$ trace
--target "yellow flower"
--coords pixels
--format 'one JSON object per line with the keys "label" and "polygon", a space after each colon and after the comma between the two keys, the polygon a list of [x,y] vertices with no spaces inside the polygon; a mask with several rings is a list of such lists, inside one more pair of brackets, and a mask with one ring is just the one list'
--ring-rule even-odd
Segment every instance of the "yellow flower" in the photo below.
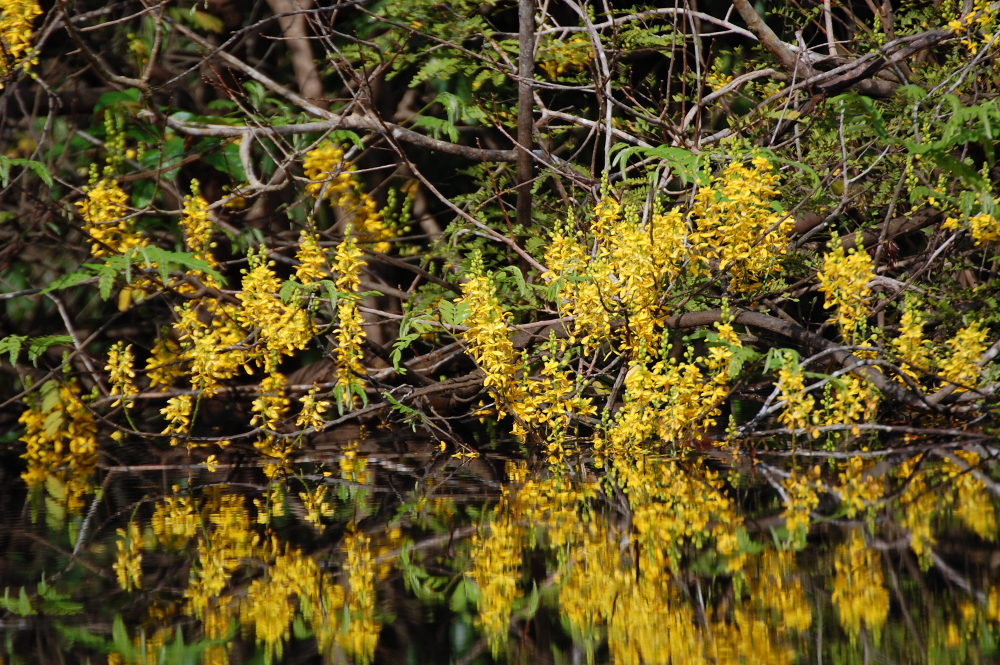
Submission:
{"label": "yellow flower", "polygon": [[190,497],[186,496],[176,496],[179,489],[176,485],[172,487],[173,496],[169,496],[158,502],[150,522],[151,527],[159,542],[166,547],[179,548],[183,546],[192,538],[196,536],[200,523],[195,507]]}
{"label": "yellow flower", "polygon": [[301,284],[310,284],[325,277],[328,273],[325,255],[320,246],[318,236],[302,231],[300,235],[298,251],[296,257],[299,264],[296,268],[296,277]]}
{"label": "yellow flower", "polygon": [[328,199],[342,210],[351,225],[355,228],[364,240],[374,242],[373,251],[385,253],[389,251],[390,245],[388,241],[396,235],[395,230],[387,226],[373,199],[362,191],[355,175],[355,167],[344,159],[344,151],[330,142],[324,142],[306,154],[303,165],[306,176],[310,181],[306,186],[306,192],[311,195]]}
{"label": "yellow flower", "polygon": [[37,61],[35,56],[28,57],[30,52],[34,18],[42,13],[39,4],[33,0],[5,0],[0,11],[0,67],[0,90],[4,87],[5,82],[17,67],[23,64],[26,70],[29,65]]}
{"label": "yellow flower", "polygon": [[521,561],[520,530],[512,517],[506,514],[502,504],[493,520],[489,524],[489,534],[474,536],[471,543],[473,555],[473,568],[468,574],[480,589],[479,600],[479,621],[488,639],[492,651],[496,656],[506,642],[514,602],[521,594],[518,584]]}
{"label": "yellow flower", "polygon": [[18,420],[26,429],[20,440],[26,445],[21,457],[26,461],[26,468],[20,476],[31,491],[44,487],[61,487],[61,494],[53,497],[60,504],[64,505],[72,515],[82,510],[84,495],[92,491],[93,479],[98,459],[97,448],[97,423],[92,412],[83,404],[75,379],[62,385],[51,379],[43,384]]}
{"label": "yellow flower", "polygon": [[857,328],[867,319],[868,303],[871,293],[869,283],[874,276],[872,259],[863,248],[854,247],[846,253],[842,244],[835,238],[833,251],[826,255],[823,267],[818,276],[821,290],[825,297],[825,309],[836,309],[836,319],[840,326],[843,337],[849,343],[855,343],[862,337]]}
{"label": "yellow flower", "polygon": [[242,290],[237,296],[242,306],[236,316],[237,321],[247,330],[258,330],[260,342],[267,351],[278,356],[292,355],[295,351],[304,349],[313,337],[313,327],[306,312],[295,303],[285,304],[280,299],[281,282],[266,259],[266,248],[262,246],[257,252],[248,252],[249,269],[243,271]]}
{"label": "yellow flower", "polygon": [[785,401],[785,406],[779,418],[779,422],[794,430],[805,429],[814,433],[814,429],[818,415],[815,406],[815,398],[805,391],[804,375],[796,357],[793,353],[785,352],[783,364],[779,369],[779,388]]}
{"label": "yellow flower", "polygon": [[841,624],[854,639],[859,635],[862,625],[875,635],[876,642],[887,617],[889,608],[889,594],[885,586],[881,563],[881,555],[877,550],[867,547],[864,538],[858,530],[853,530],[846,544],[838,546],[834,559],[835,571],[832,599],[837,610]]}
{"label": "yellow flower", "polygon": [[296,426],[313,428],[317,432],[322,431],[325,427],[324,413],[331,408],[331,402],[324,400],[318,400],[317,396],[320,391],[319,387],[315,386],[305,395],[300,398],[301,410],[296,420]]}
{"label": "yellow flower", "polygon": [[[198,180],[191,180],[191,194],[184,198],[183,214],[180,223],[187,247],[196,256],[204,260],[213,266],[218,265],[211,251],[215,244],[211,242],[211,236],[213,229],[213,223],[210,217],[208,203],[200,194],[200,188]],[[208,286],[216,286],[208,275],[199,274],[199,278]]]}
{"label": "yellow flower", "polygon": [[713,270],[726,270],[732,278],[730,289],[742,294],[756,288],[760,282],[778,273],[787,248],[787,237],[795,224],[791,218],[775,212],[772,205],[776,195],[778,178],[766,158],[758,156],[752,159],[749,167],[734,161],[708,186],[699,189],[691,213],[697,228],[690,238],[694,261],[692,268],[695,274],[707,274]]}
{"label": "yellow flower", "polygon": [[947,341],[952,353],[940,363],[940,374],[948,383],[956,386],[956,393],[978,386],[981,370],[977,364],[989,344],[986,330],[977,322],[975,322],[958,331],[954,337]]}
{"label": "yellow flower", "polygon": [[347,559],[344,569],[349,581],[349,590],[347,594],[347,609],[350,620],[347,628],[338,635],[337,641],[344,650],[358,662],[364,665],[372,662],[380,628],[375,619],[375,564],[370,549],[370,539],[362,533],[352,532],[345,536],[343,547]]}
{"label": "yellow flower", "polygon": [[141,537],[138,524],[134,522],[129,522],[127,529],[117,528],[118,539],[116,545],[116,560],[113,565],[119,585],[124,591],[130,591],[141,587]]}
{"label": "yellow flower", "polygon": [[193,404],[192,396],[188,394],[181,394],[169,398],[165,407],[161,409],[161,413],[167,421],[167,425],[161,433],[172,435],[172,444],[175,445],[180,441],[179,437],[186,437],[190,429]]}
{"label": "yellow flower", "polygon": [[928,371],[931,367],[931,359],[927,341],[923,337],[924,318],[921,310],[912,303],[908,303],[901,319],[898,335],[892,340],[892,347],[903,363],[914,370],[921,371]]}
{"label": "yellow flower", "polygon": [[86,198],[76,203],[84,221],[83,231],[90,237],[92,256],[99,257],[122,253],[129,249],[146,245],[148,241],[135,232],[133,220],[128,218],[127,195],[113,179],[103,178],[86,189]]}
{"label": "yellow flower", "polygon": [[281,373],[275,370],[270,373],[261,381],[260,390],[251,407],[253,414],[250,422],[251,426],[259,426],[267,430],[275,431],[287,412],[291,401],[285,394],[287,380]]}
{"label": "yellow flower", "polygon": [[322,530],[322,519],[334,516],[334,506],[327,501],[328,487],[324,485],[320,485],[310,492],[300,492],[299,496],[306,511],[305,520],[312,525],[318,530]]}
{"label": "yellow flower", "polygon": [[129,409],[133,404],[133,397],[139,393],[138,389],[135,385],[134,357],[131,344],[127,345],[120,340],[114,344],[109,351],[107,364],[105,368],[109,373],[108,380],[113,389],[113,396],[118,398],[112,403],[113,407],[124,403],[125,407]]}

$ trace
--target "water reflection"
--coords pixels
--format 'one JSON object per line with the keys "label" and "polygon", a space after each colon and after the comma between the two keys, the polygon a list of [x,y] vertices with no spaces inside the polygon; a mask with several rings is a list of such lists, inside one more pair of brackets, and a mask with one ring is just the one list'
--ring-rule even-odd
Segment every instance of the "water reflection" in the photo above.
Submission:
{"label": "water reflection", "polygon": [[[267,662],[612,662],[616,663],[993,662],[1000,617],[994,449],[933,446],[889,453],[735,454],[724,449],[661,456],[641,455],[554,467],[491,456],[452,455],[427,441],[420,453],[380,454],[378,445],[366,441],[323,455],[313,452],[277,468],[256,466],[234,448],[211,460],[193,453],[184,463],[101,468],[102,486],[67,490],[55,475],[19,516],[4,515],[13,528],[1,537],[5,662],[214,663]],[[5,483],[8,508],[22,495],[16,483]]]}

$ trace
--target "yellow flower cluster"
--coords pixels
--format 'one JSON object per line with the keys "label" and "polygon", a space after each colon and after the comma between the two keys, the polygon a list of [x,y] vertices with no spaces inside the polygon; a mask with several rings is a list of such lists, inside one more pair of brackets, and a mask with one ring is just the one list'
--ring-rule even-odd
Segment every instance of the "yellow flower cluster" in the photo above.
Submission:
{"label": "yellow flower cluster", "polygon": [[613,585],[623,585],[624,581],[618,545],[604,533],[592,533],[586,528],[574,538],[573,556],[560,568],[557,579],[560,611],[573,629],[575,636],[589,641],[596,637],[596,628],[607,622],[612,615],[607,611],[608,597]]}
{"label": "yellow flower cluster", "polygon": [[181,394],[170,397],[165,406],[159,411],[167,422],[166,427],[162,430],[163,434],[171,436],[171,445],[177,446],[185,440],[190,431],[194,402],[190,394]]}
{"label": "yellow flower cluster", "polygon": [[745,562],[745,555],[739,551],[738,535],[745,533],[732,501],[725,493],[718,473],[707,468],[699,458],[684,469],[674,461],[647,455],[621,456],[614,460],[611,473],[629,501],[636,541],[644,555],[636,564],[646,570],[646,575],[652,577],[678,570],[680,547],[685,542],[699,545],[714,538],[716,551],[729,570],[738,571]]}
{"label": "yellow flower cluster", "polygon": [[939,373],[947,383],[956,386],[956,393],[978,386],[981,370],[977,364],[989,344],[986,331],[977,321],[959,330],[956,335],[947,342],[951,352],[949,356],[941,361]]}
{"label": "yellow flower cluster", "polygon": [[184,376],[181,347],[175,340],[165,334],[160,334],[153,345],[146,363],[145,370],[151,389],[172,387],[174,381]]}
{"label": "yellow flower cluster", "polygon": [[660,359],[652,363],[642,354],[632,362],[626,375],[624,401],[603,441],[596,445],[599,455],[631,454],[646,449],[647,445],[682,445],[701,431],[714,426],[723,401],[729,390],[728,366],[733,352],[742,345],[731,325],[719,323],[716,327],[717,343],[706,356],[698,358],[691,356],[684,363],[667,356],[669,344],[665,342],[660,352]]}
{"label": "yellow flower cluster", "polygon": [[473,256],[466,282],[462,286],[462,295],[457,303],[469,309],[465,320],[468,330],[461,335],[468,345],[470,353],[484,374],[484,384],[498,400],[508,400],[514,383],[511,370],[516,358],[512,343],[508,335],[507,322],[509,316],[502,308],[495,294],[495,287],[490,275],[485,273],[481,256]]}
{"label": "yellow flower cluster", "polygon": [[127,592],[141,587],[141,565],[142,557],[141,548],[142,542],[138,524],[131,520],[126,529],[117,528],[118,539],[116,543],[116,560],[113,566],[119,586]]}
{"label": "yellow flower cluster", "polygon": [[285,304],[279,296],[281,282],[266,259],[267,250],[262,245],[257,252],[250,251],[248,255],[249,267],[243,271],[242,290],[237,296],[242,306],[236,314],[236,320],[247,331],[259,330],[258,338],[267,353],[265,363],[275,361],[286,355],[291,355],[297,350],[304,349],[311,340],[314,332],[307,313],[295,303]]}
{"label": "yellow flower cluster", "polygon": [[969,528],[984,540],[992,542],[997,538],[997,522],[996,511],[990,491],[982,480],[971,471],[979,468],[981,459],[977,454],[971,451],[957,450],[953,453],[965,464],[960,465],[950,461],[946,462],[944,472],[947,479],[953,482],[957,492],[955,499],[957,516]]}
{"label": "yellow flower cluster", "polygon": [[[984,243],[1000,241],[1000,220],[988,213],[982,212],[968,218],[968,228],[970,233],[973,237],[976,245],[980,245]],[[958,229],[960,226],[960,220],[954,217],[948,217],[942,225],[942,229]]]}
{"label": "yellow flower cluster", "polygon": [[866,547],[865,539],[859,530],[853,530],[847,542],[837,547],[834,560],[835,572],[832,596],[841,624],[854,639],[860,635],[862,625],[874,635],[877,642],[888,615],[889,605],[889,594],[885,586],[879,551]]}
{"label": "yellow flower cluster", "polygon": [[848,374],[826,383],[824,400],[825,410],[819,415],[819,423],[823,425],[852,424],[851,433],[856,436],[860,433],[859,423],[874,422],[881,399],[881,394],[868,380],[853,374]]}
{"label": "yellow flower cluster", "polygon": [[714,91],[717,91],[724,87],[733,81],[734,77],[730,74],[724,73],[715,66],[705,75],[705,84]]}
{"label": "yellow flower cluster", "polygon": [[345,448],[339,463],[341,471],[341,476],[344,480],[361,485],[368,485],[371,481],[371,472],[367,469],[368,461],[367,457],[358,455],[358,441],[352,441]]}
{"label": "yellow flower cluster", "polygon": [[214,396],[221,387],[221,382],[235,376],[248,363],[248,356],[242,345],[246,335],[235,320],[241,311],[233,304],[210,298],[202,298],[199,306],[190,302],[174,309],[177,319],[173,326],[173,331],[179,342],[176,355],[170,355],[174,351],[172,343],[166,342],[160,347],[161,356],[157,359],[165,371],[164,378],[172,377],[181,363],[187,364],[191,389],[202,391],[204,397]]}
{"label": "yellow flower cluster", "polygon": [[[786,572],[792,561],[789,554],[764,554],[758,565],[767,577],[754,589],[753,602],[740,605],[717,620],[710,609],[700,617],[679,593],[674,575],[679,569],[684,545],[700,548],[714,540],[716,553],[734,572],[746,567],[749,555],[738,543],[748,537],[741,532],[733,504],[722,492],[718,476],[696,460],[693,466],[645,454],[616,463],[612,476],[629,502],[632,517],[624,533],[603,515],[590,513],[586,503],[595,496],[596,486],[572,482],[567,475],[528,479],[525,466],[510,467],[505,496],[490,527],[509,545],[487,567],[503,581],[488,590],[481,585],[481,611],[508,607],[518,596],[520,557],[512,559],[522,540],[510,541],[509,531],[524,525],[536,546],[546,546],[558,554],[559,566],[555,576],[560,611],[576,641],[587,648],[589,660],[597,643],[606,638],[611,663],[668,662],[687,663],[740,662],[792,663],[793,651],[781,642],[785,634],[807,629],[812,616],[800,584]],[[509,613],[496,618],[496,633],[487,632],[488,638],[503,642],[509,630]],[[474,569],[483,552],[473,549]]]}
{"label": "yellow flower cluster", "polygon": [[794,577],[792,572],[795,568],[794,554],[789,551],[764,550],[757,560],[757,569],[750,577],[752,581],[754,598],[759,605],[775,614],[778,618],[777,624],[789,631],[806,631],[812,624],[812,611],[800,581]]}
{"label": "yellow flower cluster", "polygon": [[709,186],[699,189],[691,213],[696,229],[689,239],[694,260],[693,267],[695,274],[708,274],[714,270],[727,270],[731,278],[730,287],[736,293],[750,293],[761,283],[779,272],[779,264],[786,252],[788,235],[794,226],[793,220],[776,212],[772,206],[776,195],[778,178],[767,159],[759,156],[753,158],[749,166],[733,161]]}
{"label": "yellow flower cluster", "polygon": [[[268,567],[266,576],[252,581],[244,597],[239,604],[239,617],[241,624],[253,628],[257,644],[264,647],[265,663],[282,658],[284,644],[290,637],[292,623],[296,615],[296,600],[303,598],[318,599],[319,593],[318,585],[321,575],[316,562],[310,557],[301,555],[300,551],[286,546],[284,552],[277,555]],[[272,544],[272,548],[277,548],[277,544]]]}
{"label": "yellow flower cluster", "polygon": [[327,501],[328,489],[327,485],[318,485],[313,490],[300,492],[299,496],[303,503],[305,510],[305,521],[310,524],[318,531],[323,531],[323,520],[334,516],[334,507]]}
{"label": "yellow flower cluster", "polygon": [[296,256],[298,263],[295,271],[297,280],[304,285],[311,284],[327,276],[329,272],[326,260],[326,256],[319,244],[319,238],[314,234],[303,230],[300,235],[299,246]]}
{"label": "yellow flower cluster", "polygon": [[657,325],[665,314],[660,300],[665,288],[679,275],[687,251],[685,247],[686,224],[679,210],[674,209],[666,213],[654,212],[644,224],[637,206],[623,206],[607,195],[598,203],[591,221],[591,229],[596,241],[596,253],[587,249],[583,238],[570,230],[570,224],[556,226],[545,257],[549,270],[541,277],[557,288],[556,300],[562,314],[573,318],[573,339],[579,335],[587,352],[595,345],[610,339],[612,315],[619,312],[627,317],[625,347],[634,353],[642,344],[653,345],[658,339]]}
{"label": "yellow flower cluster", "polygon": [[919,458],[912,458],[901,463],[896,469],[894,475],[904,483],[904,489],[898,499],[898,504],[901,508],[900,524],[910,532],[910,547],[917,557],[921,567],[926,570],[931,564],[930,551],[936,541],[932,531],[932,523],[939,510],[944,504],[947,497],[931,490],[934,484],[929,472],[924,469],[918,469]]}
{"label": "yellow flower cluster", "polygon": [[27,466],[20,476],[31,491],[45,486],[57,501],[72,514],[78,514],[82,508],[84,495],[93,491],[93,478],[98,460],[97,449],[97,424],[94,416],[81,400],[75,379],[61,384],[53,379],[43,384],[38,392],[29,399],[29,406],[18,419],[25,429],[21,439],[26,448],[22,456]]}
{"label": "yellow flower cluster", "polygon": [[187,496],[177,496],[179,488],[175,485],[171,488],[174,496],[168,496],[157,504],[150,522],[151,527],[160,545],[172,549],[179,549],[184,547],[190,540],[196,536],[201,523],[191,498]]}
{"label": "yellow flower cluster", "polygon": [[[342,630],[340,619],[344,615],[346,595],[342,587],[321,571],[315,559],[279,541],[273,533],[262,538],[254,529],[244,497],[211,489],[202,503],[188,497],[170,496],[157,504],[151,525],[160,545],[195,552],[185,596],[184,613],[199,620],[205,637],[212,640],[221,640],[226,637],[234,620],[253,633],[267,663],[281,658],[285,643],[289,640],[293,621],[298,617],[313,631],[319,650],[329,656],[336,642],[348,650],[347,630]],[[267,507],[255,501],[258,507],[257,523],[266,523],[272,514],[280,514],[283,500],[279,482],[271,485]],[[349,557],[345,568],[354,590],[364,588],[364,556]],[[213,644],[205,653],[203,662],[224,665],[229,661],[228,644]],[[120,549],[134,559],[138,554],[138,529],[127,532],[120,530]],[[370,588],[369,600],[357,600],[347,607],[354,622],[355,610],[372,618],[374,591]],[[254,576],[244,587],[233,575],[249,565],[263,569],[263,574]],[[119,567],[130,575],[139,565],[134,563],[132,568]],[[367,641],[373,648],[374,638]]]}
{"label": "yellow flower cluster", "polygon": [[861,513],[874,514],[877,502],[884,496],[884,481],[880,475],[872,472],[870,464],[866,463],[865,459],[858,455],[853,455],[846,461],[838,475],[840,483],[838,490],[847,517],[852,518]]}
{"label": "yellow flower cluster", "polygon": [[254,505],[257,510],[257,523],[266,526],[272,523],[272,518],[285,516],[285,488],[284,479],[280,477],[271,478],[271,480],[265,496],[253,500]]}
{"label": "yellow flower cluster", "polygon": [[139,391],[135,384],[134,356],[131,344],[126,345],[122,340],[112,345],[108,354],[108,361],[105,369],[108,373],[108,381],[112,389],[112,396],[118,398],[112,403],[112,407],[124,404],[125,408],[130,408],[133,403],[133,398]]}
{"label": "yellow flower cluster", "polygon": [[573,232],[570,223],[556,226],[544,258],[549,269],[542,277],[556,288],[555,298],[562,315],[573,319],[571,339],[580,338],[586,350],[610,338],[612,316],[619,314],[626,318],[624,346],[634,358],[642,344],[651,349],[659,340],[659,326],[667,313],[664,298],[680,275],[697,276],[724,269],[730,276],[730,289],[745,293],[775,273],[785,252],[792,220],[785,220],[771,209],[778,179],[766,159],[757,156],[748,167],[736,162],[700,191],[688,215],[677,208],[664,212],[655,208],[644,215],[637,205],[622,205],[606,194],[597,205],[589,225],[593,238],[593,252],[586,239]]}
{"label": "yellow flower cluster", "polygon": [[551,40],[540,50],[536,61],[538,66],[543,70],[550,79],[554,79],[565,74],[571,74],[579,72],[585,69],[592,58],[592,47],[589,39],[586,35],[578,33],[567,40],[555,39]]}
{"label": "yellow flower cluster", "polygon": [[973,0],[971,10],[962,18],[949,20],[948,25],[949,29],[957,35],[962,34],[966,36],[960,41],[969,53],[973,54],[981,47],[990,43],[998,25],[998,12],[994,5],[987,0]]}
{"label": "yellow flower cluster", "polygon": [[360,289],[360,274],[365,264],[362,252],[352,232],[352,227],[348,225],[343,242],[338,245],[334,259],[335,284],[338,291],[337,312],[336,345],[333,353],[337,369],[338,406],[345,411],[353,409],[359,397],[364,397],[364,382],[365,370],[363,365],[365,334],[363,327],[364,321],[359,311],[356,292]]}
{"label": "yellow flower cluster", "polygon": [[207,515],[206,526],[199,537],[196,549],[197,559],[192,568],[188,587],[183,595],[187,599],[186,612],[192,616],[203,620],[211,609],[223,610],[226,603],[221,597],[229,582],[231,574],[239,568],[244,560],[251,557],[259,542],[259,537],[250,527],[250,516],[244,505],[245,501],[242,496],[221,493],[208,500],[205,510]]}
{"label": "yellow flower cluster", "polygon": [[317,385],[300,398],[301,408],[300,412],[296,420],[296,427],[311,428],[318,432],[325,430],[325,422],[324,415],[332,406],[329,401],[317,399],[320,389]]}
{"label": "yellow flower cluster", "polygon": [[785,402],[784,408],[779,417],[779,422],[792,429],[797,430],[804,429],[810,432],[815,437],[820,436],[815,427],[818,415],[816,411],[815,398],[805,391],[804,374],[799,364],[796,355],[790,352],[786,352],[783,357],[783,361],[778,374],[778,385]]}
{"label": "yellow flower cluster", "polygon": [[148,240],[137,233],[134,227],[134,220],[130,219],[127,206],[128,196],[113,179],[105,177],[93,183],[85,190],[86,198],[76,203],[84,222],[83,229],[90,239],[92,256],[97,257],[108,256],[125,252],[130,249],[147,245]]}
{"label": "yellow flower cluster", "polygon": [[572,320],[573,342],[578,335],[586,353],[611,337],[611,304],[603,299],[611,294],[602,294],[602,289],[612,282],[608,268],[603,262],[593,262],[584,244],[568,225],[556,225],[545,253],[545,262],[550,270],[541,276],[549,284],[557,282],[558,293],[556,299],[560,315]]}
{"label": "yellow flower cluster", "polygon": [[854,344],[864,337],[863,331],[859,330],[859,325],[866,320],[868,312],[868,303],[871,293],[869,283],[874,276],[872,259],[864,249],[853,248],[847,253],[838,239],[833,240],[834,249],[825,256],[823,268],[818,275],[821,290],[825,295],[825,309],[836,309],[836,319],[846,342]]}
{"label": "yellow flower cluster", "polygon": [[251,407],[253,415],[249,424],[274,432],[278,427],[280,422],[286,415],[290,405],[290,401],[285,392],[287,381],[281,372],[274,370],[261,380],[260,389]]}
{"label": "yellow flower cluster", "polygon": [[283,374],[272,368],[261,381],[259,390],[251,406],[252,416],[250,424],[261,428],[263,432],[253,444],[266,460],[265,473],[272,479],[279,471],[287,470],[296,443],[295,439],[275,436],[279,426],[289,412],[291,400],[286,394],[287,381]]}
{"label": "yellow flower cluster", "polygon": [[479,622],[488,639],[494,658],[505,647],[514,601],[522,595],[518,584],[520,577],[522,542],[522,530],[515,517],[510,514],[508,501],[502,501],[489,525],[489,533],[473,535],[470,545],[473,561],[473,567],[467,574],[480,589],[479,608]]}
{"label": "yellow flower cluster", "polygon": [[26,68],[38,60],[30,54],[34,19],[43,12],[36,0],[1,0],[0,5],[0,89],[2,89],[17,67],[23,64]]}
{"label": "yellow flower cluster", "polygon": [[342,210],[348,223],[354,227],[365,241],[374,243],[373,252],[387,253],[391,247],[389,241],[396,236],[394,229],[388,227],[371,196],[362,191],[356,175],[354,165],[344,160],[344,150],[330,142],[325,142],[306,153],[303,163],[304,172],[310,182],[306,186],[306,192],[314,197],[328,199]]}
{"label": "yellow flower cluster", "polygon": [[[195,256],[204,260],[212,266],[219,265],[211,252],[215,245],[211,240],[213,228],[213,223],[210,217],[208,202],[200,194],[200,183],[196,180],[191,180],[191,194],[184,198],[183,214],[180,220],[180,224],[187,247]],[[208,275],[198,274],[199,278],[207,286],[218,286]]]}
{"label": "yellow flower cluster", "polygon": [[370,550],[370,539],[364,534],[355,532],[346,535],[343,546],[347,559],[344,568],[349,581],[349,591],[346,598],[346,603],[349,619],[346,629],[339,634],[337,640],[346,653],[353,657],[355,661],[365,665],[372,662],[380,628],[375,619],[375,565]]}
{"label": "yellow flower cluster", "polygon": [[917,371],[926,371],[930,369],[932,364],[928,343],[923,336],[924,317],[920,310],[911,302],[906,306],[901,319],[898,333],[891,343],[893,349],[905,366]]}
{"label": "yellow flower cluster", "polygon": [[797,549],[804,547],[812,520],[811,512],[819,506],[820,474],[821,470],[819,466],[814,466],[810,471],[803,473],[792,472],[782,484],[787,496],[787,502],[784,508],[783,515],[791,544]]}

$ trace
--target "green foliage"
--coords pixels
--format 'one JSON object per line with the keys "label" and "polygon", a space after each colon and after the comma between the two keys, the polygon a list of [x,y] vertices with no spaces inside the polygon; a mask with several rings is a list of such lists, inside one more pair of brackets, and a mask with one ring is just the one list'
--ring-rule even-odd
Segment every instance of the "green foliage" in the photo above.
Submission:
{"label": "green foliage", "polygon": [[137,276],[134,270],[139,269],[153,272],[159,276],[161,284],[169,284],[171,274],[182,269],[199,271],[208,275],[221,283],[224,279],[208,262],[188,252],[179,252],[166,250],[153,246],[145,246],[132,249],[123,254],[108,257],[100,263],[83,263],[83,269],[61,276],[43,289],[42,294],[70,288],[97,278],[98,289],[102,300],[107,300],[117,279],[121,278],[127,284],[132,284]]}
{"label": "green foliage", "polygon": [[17,363],[22,349],[26,346],[28,359],[36,368],[38,359],[49,349],[53,347],[68,345],[74,341],[70,335],[46,335],[32,338],[22,335],[11,335],[0,339],[0,354],[7,354],[9,364],[13,365]]}

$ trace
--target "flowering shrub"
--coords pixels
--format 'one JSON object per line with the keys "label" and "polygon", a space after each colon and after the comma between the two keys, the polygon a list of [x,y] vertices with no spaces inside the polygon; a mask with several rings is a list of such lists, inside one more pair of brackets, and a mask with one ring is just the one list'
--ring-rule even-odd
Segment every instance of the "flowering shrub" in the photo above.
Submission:
{"label": "flowering shrub", "polygon": [[[736,0],[727,14],[714,7],[538,3],[525,18],[537,33],[512,34],[513,2],[401,0],[381,3],[332,2],[290,12],[230,12],[225,3],[123,3],[120,19],[65,3],[0,2],[0,62],[6,147],[0,159],[2,353],[6,450],[20,478],[0,501],[34,539],[52,544],[22,575],[22,593],[3,593],[0,611],[33,619],[2,623],[18,629],[77,611],[51,585],[72,581],[128,619],[38,629],[71,644],[80,663],[106,651],[112,663],[202,662],[281,661],[302,643],[326,661],[391,662],[414,659],[407,623],[418,613],[437,625],[429,636],[462,652],[452,659],[543,660],[569,643],[616,662],[806,662],[818,643],[901,644],[892,612],[913,589],[886,572],[931,569],[968,597],[913,625],[940,628],[924,646],[929,655],[993,643],[1000,616],[996,574],[959,572],[943,546],[951,538],[988,553],[997,538],[996,401],[1000,393],[995,140],[999,120],[996,12],[988,2],[903,3],[884,15],[851,2],[782,7]],[[2,646],[13,663],[27,639],[18,634]],[[516,60],[531,55],[538,72],[526,77]],[[821,583],[801,572],[811,566],[832,573]]]}

